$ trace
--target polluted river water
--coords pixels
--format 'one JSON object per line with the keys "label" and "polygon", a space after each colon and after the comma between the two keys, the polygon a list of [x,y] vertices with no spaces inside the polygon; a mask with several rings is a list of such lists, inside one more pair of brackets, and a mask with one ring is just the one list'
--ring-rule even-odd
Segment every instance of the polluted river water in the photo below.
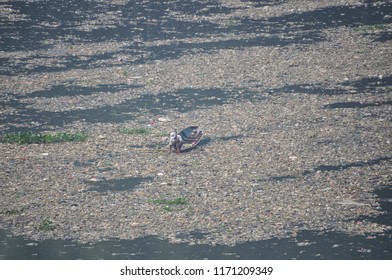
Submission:
{"label": "polluted river water", "polygon": [[[327,232],[302,231],[295,238],[273,239],[245,243],[232,246],[218,245],[214,246],[206,245],[190,245],[186,243],[172,244],[155,236],[150,236],[133,240],[111,240],[94,243],[78,244],[70,240],[54,240],[36,241],[21,237],[8,234],[5,230],[1,230],[0,259],[30,260],[51,259],[55,260],[86,259],[93,260],[97,259],[116,260],[126,259],[145,260],[208,259],[212,260],[259,259],[284,260],[292,259],[305,260],[321,260],[325,259],[336,260],[342,259],[363,260],[378,260],[391,259],[392,256],[390,250],[392,243],[390,236],[391,232],[382,235],[352,236],[343,233]],[[392,187],[376,191],[382,201],[382,208],[387,213],[378,218],[380,222],[390,224],[392,220]],[[205,236],[201,233],[190,233],[196,238],[201,239]]]}
{"label": "polluted river water", "polygon": [[[0,126],[0,259],[391,259],[392,238],[391,151],[391,54],[392,4],[387,1],[240,1],[49,1],[5,1],[0,4],[0,88],[1,103]],[[195,150],[177,156],[168,154],[166,145],[170,131],[196,123],[203,128],[205,137]],[[89,134],[85,142],[19,144],[5,140],[13,133],[81,132]],[[126,133],[136,128],[141,130],[140,134]]]}

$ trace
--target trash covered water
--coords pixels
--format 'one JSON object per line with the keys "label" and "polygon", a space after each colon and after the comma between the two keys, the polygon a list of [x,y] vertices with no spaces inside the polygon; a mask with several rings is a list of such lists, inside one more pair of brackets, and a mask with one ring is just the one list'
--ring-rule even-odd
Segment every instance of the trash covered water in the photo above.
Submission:
{"label": "trash covered water", "polygon": [[[26,1],[5,1],[0,7],[2,17],[0,62],[1,98],[0,130],[1,138],[12,132],[69,133],[87,132],[88,138],[82,142],[41,143],[37,144],[0,143],[1,228],[31,239],[30,243],[46,240],[73,240],[83,245],[112,239],[127,240],[156,236],[170,242],[217,246],[230,246],[266,240],[294,238],[305,231],[342,233],[351,236],[378,236],[390,231],[392,224],[376,219],[383,215],[382,202],[373,191],[391,184],[391,45],[387,39],[391,29],[391,3],[379,1],[373,3],[353,1],[191,1],[92,1],[82,4],[78,1]],[[175,128],[196,125],[202,126],[205,137],[193,151],[176,156],[168,153],[168,135]],[[171,201],[179,198],[187,202],[177,207],[165,207],[150,201]],[[104,192],[91,191],[93,182],[107,182]],[[148,178],[127,189],[129,178]],[[300,241],[301,247],[313,246],[313,241]],[[122,133],[140,128],[147,133]],[[195,238],[194,232],[201,232],[204,238]],[[361,248],[363,254],[375,249]],[[117,186],[122,190],[109,191]]]}

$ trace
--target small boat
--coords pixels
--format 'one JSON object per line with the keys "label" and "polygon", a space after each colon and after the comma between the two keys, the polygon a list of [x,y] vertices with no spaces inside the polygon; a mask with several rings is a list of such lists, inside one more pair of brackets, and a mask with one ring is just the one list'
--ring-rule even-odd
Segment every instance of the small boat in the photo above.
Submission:
{"label": "small boat", "polygon": [[178,155],[178,153],[187,151],[192,149],[197,146],[200,141],[202,137],[203,133],[202,131],[198,129],[198,126],[191,126],[182,130],[178,133],[174,132],[171,133],[170,144],[170,151],[175,151]]}

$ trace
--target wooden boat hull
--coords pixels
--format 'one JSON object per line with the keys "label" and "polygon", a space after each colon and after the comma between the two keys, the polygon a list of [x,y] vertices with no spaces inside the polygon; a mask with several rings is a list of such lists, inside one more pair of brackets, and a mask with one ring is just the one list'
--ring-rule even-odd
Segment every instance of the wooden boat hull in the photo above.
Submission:
{"label": "wooden boat hull", "polygon": [[198,129],[198,126],[190,126],[180,131],[178,134],[181,135],[183,142],[180,152],[184,152],[190,150],[194,148],[198,145],[201,140],[203,133],[202,131]]}

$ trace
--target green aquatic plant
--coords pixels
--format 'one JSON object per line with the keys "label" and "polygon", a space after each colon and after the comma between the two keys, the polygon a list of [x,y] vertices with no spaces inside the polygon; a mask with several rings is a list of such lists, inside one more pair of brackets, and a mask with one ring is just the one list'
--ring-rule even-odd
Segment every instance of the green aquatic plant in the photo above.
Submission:
{"label": "green aquatic plant", "polygon": [[184,198],[178,197],[180,198],[170,199],[153,199],[148,201],[154,204],[163,205],[163,207],[162,209],[169,212],[179,211],[185,209],[182,207],[177,207],[179,206],[187,204],[187,202]]}
{"label": "green aquatic plant", "polygon": [[48,218],[45,218],[41,224],[39,224],[38,229],[40,230],[47,231],[51,231],[55,229],[56,227],[52,221]]}
{"label": "green aquatic plant", "polygon": [[88,138],[88,134],[84,132],[71,133],[61,132],[54,134],[45,134],[29,132],[19,132],[15,133],[11,133],[2,135],[2,140],[7,143],[30,144],[52,143],[61,142],[72,142],[76,141],[77,142],[84,141]]}
{"label": "green aquatic plant", "polygon": [[154,199],[150,201],[155,204],[159,204],[168,206],[175,205],[182,205],[187,204],[186,200],[185,199],[180,197],[181,198],[176,198],[172,200],[166,199]]}
{"label": "green aquatic plant", "polygon": [[387,28],[387,26],[383,24],[372,24],[370,25],[364,25],[360,27],[363,31],[367,31],[369,32],[382,30],[386,30]]}
{"label": "green aquatic plant", "polygon": [[124,134],[133,135],[146,135],[150,133],[150,129],[148,128],[120,128],[120,132]]}

